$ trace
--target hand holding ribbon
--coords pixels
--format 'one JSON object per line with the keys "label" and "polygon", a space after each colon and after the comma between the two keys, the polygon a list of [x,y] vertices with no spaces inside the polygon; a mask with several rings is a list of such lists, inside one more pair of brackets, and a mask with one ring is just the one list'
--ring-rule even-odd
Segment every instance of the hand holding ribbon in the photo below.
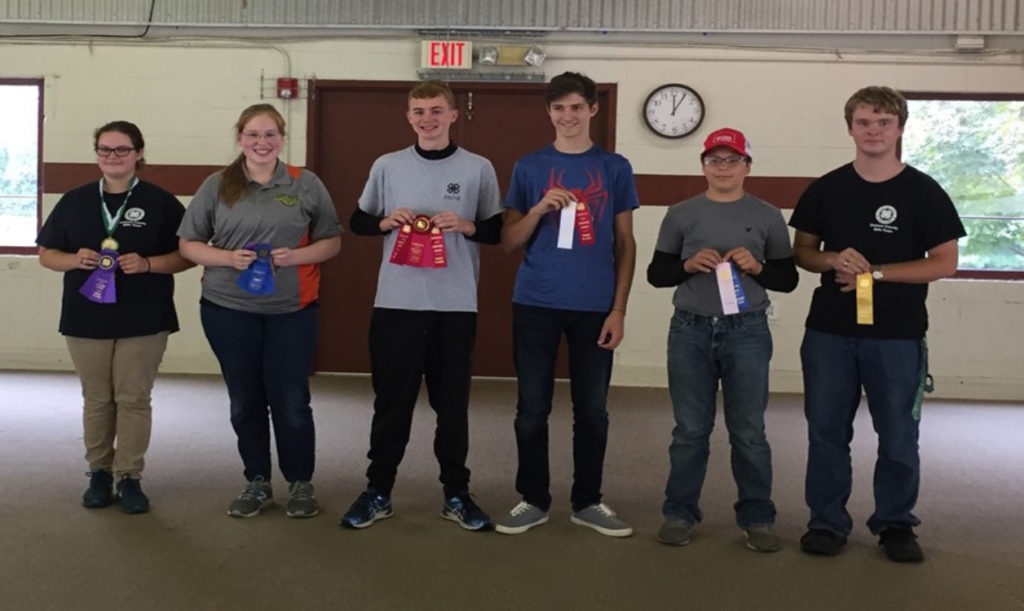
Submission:
{"label": "hand holding ribbon", "polygon": [[116,295],[115,273],[118,267],[118,252],[108,249],[102,249],[99,254],[96,267],[79,291],[84,296],[91,301],[98,303],[116,303]]}
{"label": "hand holding ribbon", "polygon": [[75,268],[78,269],[90,270],[95,269],[99,262],[100,256],[98,252],[88,248],[82,247],[75,254]]}
{"label": "hand holding ribbon", "polygon": [[[247,292],[254,295],[264,295],[273,294],[275,290],[273,266],[271,260],[271,252],[273,248],[270,244],[249,242],[244,250],[250,251],[254,254],[249,265],[238,278],[236,284]],[[245,259],[239,254],[239,259]]]}
{"label": "hand holding ribbon", "polygon": [[734,262],[736,267],[743,272],[752,275],[759,275],[763,270],[763,264],[755,258],[746,247],[741,246],[732,249],[723,256],[723,260]]}
{"label": "hand holding ribbon", "polygon": [[441,230],[433,224],[430,218],[424,215],[415,216],[413,223],[402,225],[388,262],[395,264],[429,268],[443,268],[447,267],[444,237]]}
{"label": "hand holding ribbon", "polygon": [[716,268],[723,260],[721,256],[716,250],[708,248],[704,248],[694,254],[683,262],[683,270],[689,273],[709,273],[715,270]]}

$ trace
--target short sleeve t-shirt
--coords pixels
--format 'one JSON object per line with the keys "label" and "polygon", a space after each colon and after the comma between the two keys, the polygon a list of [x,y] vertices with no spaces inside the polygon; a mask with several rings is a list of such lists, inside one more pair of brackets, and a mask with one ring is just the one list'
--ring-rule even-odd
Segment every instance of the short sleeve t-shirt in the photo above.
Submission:
{"label": "short sleeve t-shirt", "polygon": [[571,191],[579,202],[586,203],[592,219],[595,240],[593,244],[582,244],[577,230],[571,249],[557,248],[561,212],[550,211],[541,220],[525,248],[525,255],[518,271],[513,297],[514,303],[566,310],[606,312],[613,306],[615,283],[614,226],[615,215],[635,209],[639,205],[632,167],[623,156],[605,151],[596,146],[581,154],[561,153],[550,144],[540,150],[522,157],[516,163],[504,205],[525,215],[542,198],[548,189],[559,188]]}
{"label": "short sleeve t-shirt", "polygon": [[[432,216],[442,212],[451,211],[466,219],[482,221],[501,213],[500,193],[494,169],[487,159],[460,148],[444,159],[426,159],[410,147],[380,157],[374,162],[359,202],[359,209],[375,217],[388,216],[398,208],[406,208],[418,215]],[[479,244],[456,232],[443,232],[446,266],[442,268],[421,268],[389,262],[399,231],[392,231],[384,237],[382,262],[379,271],[375,307],[407,310],[476,312],[479,271]]]}
{"label": "short sleeve t-shirt", "polygon": [[[140,181],[129,193],[105,194],[101,200],[99,182],[89,183],[65,193],[45,222],[36,240],[39,246],[73,253],[84,247],[99,252],[101,243],[107,236],[101,208],[105,200],[110,215],[115,217],[119,207],[127,201],[122,217],[111,236],[118,242],[118,254],[136,253],[147,258],[178,251],[176,231],[185,209],[172,194],[146,181]],[[59,328],[60,333],[67,336],[95,339],[115,339],[150,335],[165,331],[173,332],[179,329],[173,298],[174,279],[171,274],[124,274],[119,268],[115,273],[116,303],[96,303],[85,298],[79,291],[93,270],[74,269],[64,272],[62,304]]]}
{"label": "short sleeve t-shirt", "polygon": [[[243,249],[249,244],[266,243],[273,248],[284,247],[295,249],[323,239],[339,236],[342,231],[334,206],[324,185],[314,173],[279,162],[274,176],[266,186],[251,181],[247,193],[230,207],[220,200],[218,193],[222,176],[220,172],[209,177],[200,187],[186,211],[177,234],[183,239],[208,243],[214,247],[227,250]],[[214,304],[231,309],[262,314],[277,314],[298,311],[317,300],[320,275],[319,264],[276,268],[274,278],[275,292],[267,295],[252,295],[236,284],[242,272],[228,266],[207,266],[204,271],[202,297]]]}
{"label": "short sleeve t-shirt", "polygon": [[[851,247],[858,250],[873,266],[921,259],[932,248],[965,235],[965,230],[950,198],[934,179],[909,165],[891,179],[877,183],[864,180],[849,163],[814,181],[800,197],[789,224],[796,229],[822,238],[824,250],[838,252]],[[890,282],[875,282],[873,292],[873,325],[856,324],[856,292],[843,293],[835,280],[835,271],[822,273],[820,285],[815,289],[806,326],[817,331],[847,336],[889,339],[920,339],[928,328],[926,301],[928,285]]]}
{"label": "short sleeve t-shirt", "polygon": [[[736,247],[744,247],[759,261],[792,257],[789,235],[782,213],[772,205],[749,194],[733,202],[721,202],[710,200],[704,193],[670,207],[662,222],[655,250],[679,255],[680,261],[686,260],[704,248],[710,248],[724,254]],[[723,316],[723,310],[715,273],[696,273],[680,284],[674,292],[673,303],[676,307],[703,316]],[[747,311],[763,311],[769,306],[766,289],[749,275],[739,274],[739,280],[748,304]]]}

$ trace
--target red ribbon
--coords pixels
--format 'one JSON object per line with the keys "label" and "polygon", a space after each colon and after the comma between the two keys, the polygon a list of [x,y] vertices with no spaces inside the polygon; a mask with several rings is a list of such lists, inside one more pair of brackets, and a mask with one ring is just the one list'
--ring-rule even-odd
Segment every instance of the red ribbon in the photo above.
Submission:
{"label": "red ribbon", "polygon": [[575,225],[581,244],[585,246],[593,245],[596,241],[594,233],[592,217],[588,207],[584,202],[580,201],[576,205]]}
{"label": "red ribbon", "polygon": [[445,245],[443,233],[431,223],[429,217],[419,214],[412,223],[403,225],[394,245],[389,261],[393,264],[427,268],[443,268],[447,266]]}

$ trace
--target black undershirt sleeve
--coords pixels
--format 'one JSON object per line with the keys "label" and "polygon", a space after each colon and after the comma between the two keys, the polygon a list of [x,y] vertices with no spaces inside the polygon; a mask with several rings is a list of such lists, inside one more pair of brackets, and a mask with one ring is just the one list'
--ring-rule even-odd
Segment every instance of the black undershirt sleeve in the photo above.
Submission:
{"label": "black undershirt sleeve", "polygon": [[683,263],[676,254],[656,250],[647,269],[647,278],[650,285],[661,288],[676,286],[687,280],[693,275],[683,269]]}
{"label": "black undershirt sleeve", "polygon": [[474,223],[476,230],[473,236],[467,236],[467,239],[484,244],[497,244],[500,242],[503,223],[502,212],[482,221],[475,221]]}
{"label": "black undershirt sleeve", "polygon": [[762,271],[759,275],[751,277],[766,289],[786,293],[793,291],[798,284],[799,276],[795,263],[794,256],[764,261]]}
{"label": "black undershirt sleeve", "polygon": [[372,215],[362,210],[357,206],[351,216],[349,223],[350,228],[356,235],[373,236],[383,235],[389,232],[381,231],[379,224],[381,218]]}

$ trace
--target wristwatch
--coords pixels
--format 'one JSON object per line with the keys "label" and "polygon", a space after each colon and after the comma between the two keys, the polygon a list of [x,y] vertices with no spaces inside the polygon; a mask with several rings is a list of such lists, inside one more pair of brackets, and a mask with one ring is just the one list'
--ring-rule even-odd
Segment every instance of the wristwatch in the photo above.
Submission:
{"label": "wristwatch", "polygon": [[871,276],[874,281],[884,281],[884,273],[881,266],[871,266]]}

